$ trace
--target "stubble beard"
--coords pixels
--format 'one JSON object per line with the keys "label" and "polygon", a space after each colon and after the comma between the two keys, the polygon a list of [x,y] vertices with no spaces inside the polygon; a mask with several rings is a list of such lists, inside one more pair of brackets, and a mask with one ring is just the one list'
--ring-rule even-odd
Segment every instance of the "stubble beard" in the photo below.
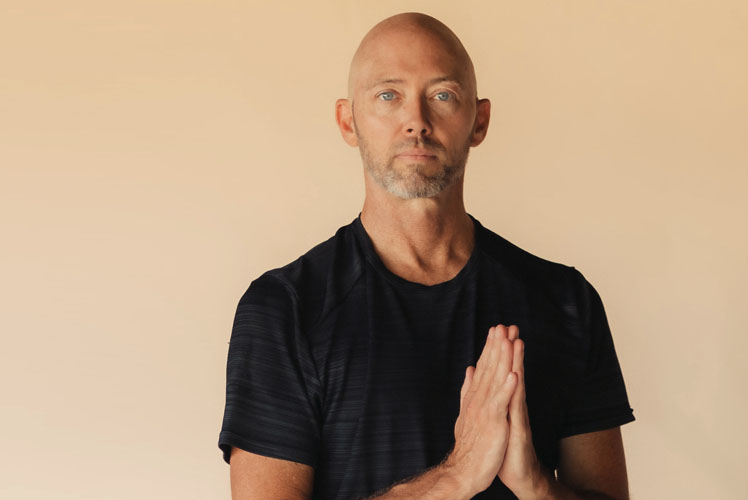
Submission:
{"label": "stubble beard", "polygon": [[[470,148],[469,136],[453,161],[446,160],[436,172],[430,173],[423,163],[415,162],[405,165],[404,171],[397,170],[394,165],[396,152],[390,152],[387,160],[380,160],[372,155],[366,139],[359,132],[356,126],[356,135],[358,139],[358,145],[364,166],[375,182],[390,193],[402,199],[426,198],[436,196],[452,184],[463,177]],[[400,144],[400,151],[407,148],[422,147],[432,152],[445,151],[442,146],[431,142],[417,139]]]}

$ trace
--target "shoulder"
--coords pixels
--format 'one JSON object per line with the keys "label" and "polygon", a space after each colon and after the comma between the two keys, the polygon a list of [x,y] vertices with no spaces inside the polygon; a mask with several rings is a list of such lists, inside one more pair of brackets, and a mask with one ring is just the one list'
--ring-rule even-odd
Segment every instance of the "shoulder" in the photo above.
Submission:
{"label": "shoulder", "polygon": [[480,247],[486,259],[506,277],[529,292],[535,292],[554,296],[565,299],[578,298],[587,283],[582,273],[573,266],[549,260],[536,255],[522,248],[479,224]]}
{"label": "shoulder", "polygon": [[574,336],[578,336],[580,331],[584,331],[594,319],[590,317],[594,312],[602,310],[602,301],[593,287],[576,267],[542,258],[522,248],[483,226],[479,226],[480,248],[489,264],[494,279],[501,279],[515,293],[519,293],[530,299],[532,303],[546,311],[551,311],[554,317],[569,327]]}
{"label": "shoulder", "polygon": [[351,223],[339,228],[333,236],[315,246],[293,261],[283,266],[268,270],[252,282],[240,300],[240,304],[247,302],[266,301],[272,299],[283,302],[285,308],[290,308],[301,317],[297,318],[303,326],[309,327],[340,301],[355,284],[362,275],[363,261]]}

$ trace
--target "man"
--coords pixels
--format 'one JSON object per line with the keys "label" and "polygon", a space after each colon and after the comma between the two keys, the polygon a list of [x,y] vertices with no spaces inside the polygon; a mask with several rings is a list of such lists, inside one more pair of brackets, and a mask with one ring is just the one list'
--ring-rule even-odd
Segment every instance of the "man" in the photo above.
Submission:
{"label": "man", "polygon": [[563,498],[573,499],[628,498],[625,462],[619,426],[634,419],[599,295],[576,269],[537,258],[491,232],[464,210],[463,175],[469,150],[483,142],[489,121],[490,101],[478,98],[473,64],[458,38],[442,23],[424,14],[406,13],[383,20],[365,36],[352,60],[347,98],[336,102],[336,119],[345,142],[360,149],[364,167],[366,195],[362,212],[354,221],[292,263],[266,273],[253,282],[238,304],[228,357],[226,409],[219,444],[230,467],[234,499],[376,499]]}

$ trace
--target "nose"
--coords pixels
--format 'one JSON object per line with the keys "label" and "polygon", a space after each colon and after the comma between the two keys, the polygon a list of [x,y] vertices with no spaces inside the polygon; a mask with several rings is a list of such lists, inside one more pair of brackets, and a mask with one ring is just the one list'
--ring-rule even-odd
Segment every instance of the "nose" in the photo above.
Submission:
{"label": "nose", "polygon": [[413,136],[417,137],[421,135],[426,136],[431,135],[432,131],[432,126],[430,122],[428,114],[429,112],[427,103],[421,98],[417,99],[413,99],[404,107],[406,115],[404,121],[404,130],[407,136]]}

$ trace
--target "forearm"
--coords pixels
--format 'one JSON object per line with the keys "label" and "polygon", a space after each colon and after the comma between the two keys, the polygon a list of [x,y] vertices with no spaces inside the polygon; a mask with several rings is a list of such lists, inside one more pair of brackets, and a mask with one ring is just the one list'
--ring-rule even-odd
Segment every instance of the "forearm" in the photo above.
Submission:
{"label": "forearm", "polygon": [[475,493],[470,492],[466,483],[460,479],[448,465],[440,464],[409,480],[396,484],[389,488],[383,493],[367,498],[369,500],[467,500],[473,497]]}
{"label": "forearm", "polygon": [[536,492],[524,495],[517,495],[520,500],[628,500],[628,496],[619,498],[610,496],[604,493],[593,491],[583,491],[573,489],[557,479],[554,475],[544,470],[542,478]]}

